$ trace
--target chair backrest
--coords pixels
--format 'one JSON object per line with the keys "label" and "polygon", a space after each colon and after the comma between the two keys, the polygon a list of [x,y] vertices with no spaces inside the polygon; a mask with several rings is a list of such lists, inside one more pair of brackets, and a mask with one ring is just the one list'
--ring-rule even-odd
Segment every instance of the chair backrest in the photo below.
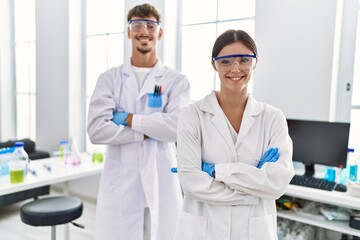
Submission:
{"label": "chair backrest", "polygon": [[24,148],[25,150],[28,154],[31,153],[35,152],[35,142],[28,138],[23,138],[25,139],[13,140],[9,140],[5,142],[0,142],[0,148],[2,148],[11,147],[15,145],[15,142],[24,142]]}

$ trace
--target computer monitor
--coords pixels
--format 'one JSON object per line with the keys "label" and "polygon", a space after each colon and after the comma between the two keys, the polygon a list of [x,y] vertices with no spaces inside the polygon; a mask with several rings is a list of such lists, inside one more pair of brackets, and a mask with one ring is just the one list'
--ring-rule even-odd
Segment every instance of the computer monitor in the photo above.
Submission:
{"label": "computer monitor", "polygon": [[305,166],[305,175],[310,176],[314,176],[314,164],[327,165],[325,166],[345,167],[346,165],[350,123],[329,122],[301,120],[287,119],[289,134],[293,142],[293,161],[297,161],[302,162]]}

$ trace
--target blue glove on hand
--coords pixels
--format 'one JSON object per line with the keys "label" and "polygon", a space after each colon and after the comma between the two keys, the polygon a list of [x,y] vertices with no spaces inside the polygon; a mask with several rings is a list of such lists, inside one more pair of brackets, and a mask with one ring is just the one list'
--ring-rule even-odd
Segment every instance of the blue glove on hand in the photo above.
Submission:
{"label": "blue glove on hand", "polygon": [[215,167],[215,165],[211,163],[202,162],[201,169],[202,167],[202,171],[207,173],[212,177],[214,177]]}
{"label": "blue glove on hand", "polygon": [[[203,169],[201,170],[207,173],[212,177],[214,177],[215,168],[214,164],[203,162],[202,163],[201,168]],[[178,172],[176,167],[172,168],[169,170],[173,173],[177,173]]]}
{"label": "blue glove on hand", "polygon": [[[211,176],[209,177],[214,177],[215,167],[215,165],[211,163],[202,162],[201,165],[201,169],[204,173],[205,172]],[[169,170],[173,173],[177,173],[177,168],[172,168]]]}
{"label": "blue glove on hand", "polygon": [[127,117],[130,114],[127,112],[123,111],[121,112],[115,112],[113,116],[113,119],[110,120],[114,122],[114,123],[118,125],[122,125],[127,126],[126,122],[125,121]]}
{"label": "blue glove on hand", "polygon": [[269,148],[262,157],[259,162],[257,166],[257,168],[261,168],[266,162],[275,162],[277,161],[279,157],[278,148]]}

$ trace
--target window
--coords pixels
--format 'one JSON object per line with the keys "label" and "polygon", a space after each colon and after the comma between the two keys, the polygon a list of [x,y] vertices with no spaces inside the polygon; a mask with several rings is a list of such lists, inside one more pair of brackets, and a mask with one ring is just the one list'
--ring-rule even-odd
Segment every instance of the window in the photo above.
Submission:
{"label": "window", "polygon": [[36,60],[35,25],[35,0],[14,0],[14,16],[15,34],[16,84],[16,139],[25,138],[29,138],[36,140],[36,74]]}
{"label": "window", "polygon": [[[119,65],[123,62],[124,48],[124,17],[124,0],[87,0],[86,11],[86,115],[88,111],[89,102],[99,75],[108,69]],[[87,136],[86,150],[92,152],[95,147],[90,142]]]}
{"label": "window", "polygon": [[[228,29],[241,29],[245,31],[254,38],[255,22],[254,24],[255,10],[255,1],[251,0],[200,0],[198,1],[182,0],[182,22],[181,53],[181,71],[188,77],[191,87],[191,100],[198,100],[210,93],[214,89],[219,89],[219,80],[212,67],[211,62],[211,54],[213,45],[216,37]],[[206,11],[199,11],[205,7],[206,5]]]}
{"label": "window", "polygon": [[354,76],[352,88],[352,93],[351,116],[351,121],[350,119],[351,125],[349,142],[349,146],[354,147],[357,155],[359,154],[360,150],[360,68],[355,66],[360,66],[360,2],[359,0],[358,17],[357,24],[356,47],[355,51],[354,72]]}

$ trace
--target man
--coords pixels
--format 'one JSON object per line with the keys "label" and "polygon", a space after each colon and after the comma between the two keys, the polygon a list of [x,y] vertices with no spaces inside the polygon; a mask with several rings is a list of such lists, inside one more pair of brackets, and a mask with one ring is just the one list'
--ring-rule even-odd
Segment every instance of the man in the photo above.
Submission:
{"label": "man", "polygon": [[176,175],[170,173],[170,168],[176,165],[176,149],[175,145],[178,116],[181,107],[188,104],[189,98],[189,84],[187,78],[182,74],[164,65],[157,56],[156,45],[161,38],[163,33],[160,23],[160,14],[152,5],[144,4],[133,7],[128,14],[128,36],[132,44],[131,58],[120,66],[111,69],[100,75],[90,102],[88,118],[88,132],[91,142],[95,144],[106,144],[107,148],[105,165],[101,178],[98,196],[95,235],[97,240],[138,240],[142,239],[163,240],[173,239],[177,219],[181,206],[182,198],[180,186]]}

